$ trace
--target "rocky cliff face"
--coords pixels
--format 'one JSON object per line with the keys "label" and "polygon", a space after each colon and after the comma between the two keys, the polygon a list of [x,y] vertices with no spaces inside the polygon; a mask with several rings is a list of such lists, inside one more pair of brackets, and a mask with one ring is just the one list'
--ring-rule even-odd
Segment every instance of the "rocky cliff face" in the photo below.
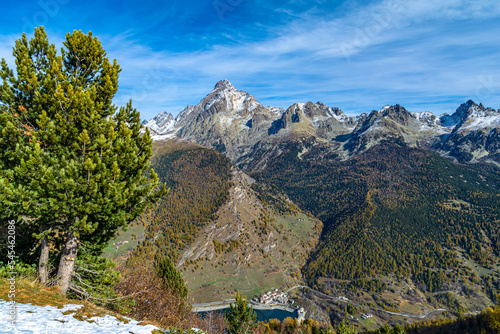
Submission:
{"label": "rocky cliff face", "polygon": [[[227,155],[230,159],[244,169],[263,169],[272,157],[281,154],[284,146],[292,142],[302,147],[302,154],[309,153],[303,158],[312,159],[336,159],[345,160],[357,155],[382,142],[391,142],[402,146],[415,147],[431,150],[460,162],[476,162],[483,161],[495,163],[500,162],[500,141],[499,137],[500,119],[500,112],[469,101],[461,105],[453,115],[436,116],[429,112],[413,113],[408,111],[400,105],[390,106],[354,117],[348,117],[340,109],[327,106],[320,102],[295,103],[286,110],[274,107],[265,107],[249,94],[238,90],[226,79],[217,83],[213,90],[195,106],[188,106],[174,119],[171,114],[162,113],[144,124],[153,132],[170,138],[175,135],[197,144],[212,148]],[[161,139],[161,135],[154,138]]]}
{"label": "rocky cliff face", "polygon": [[482,104],[478,105],[471,100],[461,105],[454,114],[450,116],[446,115],[442,117],[442,123],[453,129],[448,136],[444,136],[442,141],[434,146],[442,154],[455,158],[461,162],[476,162],[480,161],[499,162],[500,148],[500,138],[499,134],[500,126],[500,110],[496,110],[489,108],[485,108]]}

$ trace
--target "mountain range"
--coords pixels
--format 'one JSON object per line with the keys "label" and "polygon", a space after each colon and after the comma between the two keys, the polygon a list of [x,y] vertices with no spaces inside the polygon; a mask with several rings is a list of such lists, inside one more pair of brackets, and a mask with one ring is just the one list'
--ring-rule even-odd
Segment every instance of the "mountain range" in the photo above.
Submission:
{"label": "mountain range", "polygon": [[153,133],[154,141],[176,136],[206,147],[213,148],[229,157],[235,164],[246,170],[262,170],[269,160],[281,153],[283,142],[313,140],[314,158],[344,161],[363,152],[382,142],[391,142],[408,147],[421,148],[462,163],[472,163],[485,162],[499,165],[500,159],[500,111],[485,107],[470,100],[459,106],[453,114],[437,116],[429,112],[410,112],[400,105],[389,106],[353,117],[345,115],[340,108],[326,106],[320,102],[295,103],[287,109],[272,107],[265,107],[247,92],[239,91],[227,79],[218,82],[210,93],[195,106],[189,105],[174,118],[172,114],[164,112],[143,124]]}

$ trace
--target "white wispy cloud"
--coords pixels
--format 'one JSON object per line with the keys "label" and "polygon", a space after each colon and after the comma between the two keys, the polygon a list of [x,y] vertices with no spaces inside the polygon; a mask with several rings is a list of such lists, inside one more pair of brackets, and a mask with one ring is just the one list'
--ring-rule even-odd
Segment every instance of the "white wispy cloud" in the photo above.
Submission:
{"label": "white wispy cloud", "polygon": [[322,13],[320,1],[315,8],[297,13],[289,12],[290,22],[285,25],[258,27],[270,31],[268,38],[250,42],[248,38],[240,38],[242,31],[225,32],[230,43],[210,46],[192,52],[172,52],[167,49],[147,47],[133,29],[117,36],[99,36],[110,57],[116,58],[122,67],[119,93],[116,102],[122,104],[131,97],[145,118],[150,118],[164,110],[177,114],[187,104],[196,103],[208,93],[217,80],[227,78],[239,89],[247,90],[263,103],[286,107],[296,101],[319,100],[354,113],[378,108],[386,104],[400,103],[420,111],[425,109],[438,113],[449,112],[465,99],[472,98],[500,108],[500,70],[497,65],[500,54],[498,38],[500,27],[492,23],[500,17],[500,3],[493,0],[472,1],[460,0],[425,0],[419,1],[397,0],[381,0],[365,6],[350,2],[334,13]]}

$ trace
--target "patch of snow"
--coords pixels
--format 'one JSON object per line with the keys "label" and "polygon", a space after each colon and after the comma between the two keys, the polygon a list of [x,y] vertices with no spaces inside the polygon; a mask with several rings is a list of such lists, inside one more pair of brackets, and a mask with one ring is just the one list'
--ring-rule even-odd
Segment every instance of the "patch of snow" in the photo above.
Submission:
{"label": "patch of snow", "polygon": [[296,103],[296,107],[297,106],[299,110],[303,110],[305,105],[305,103]]}
{"label": "patch of snow", "polygon": [[422,123],[421,122],[419,131],[421,132],[424,131],[432,131],[436,134],[438,135],[449,134],[451,130],[450,128],[445,127],[438,125],[434,125],[427,123]]}
{"label": "patch of snow", "polygon": [[281,116],[286,110],[282,108],[272,106],[268,106],[267,109],[273,113],[277,115]]}
{"label": "patch of snow", "polygon": [[469,116],[470,117],[478,118],[479,117],[485,117],[486,115],[486,111],[481,109],[477,106],[473,106],[468,110],[471,110],[471,112]]}
{"label": "patch of snow", "polygon": [[245,96],[241,96],[241,94],[230,94],[232,95],[231,98],[227,99],[227,100],[231,102],[232,105],[230,107],[228,104],[228,111],[240,112],[244,110],[245,108],[246,97]]}
{"label": "patch of snow", "polygon": [[384,107],[379,110],[379,112],[383,112],[390,108],[390,105],[385,105]]}
{"label": "patch of snow", "polygon": [[496,126],[500,126],[500,115],[481,115],[483,116],[478,116],[469,118],[460,129],[461,130],[476,130],[493,127]]}
{"label": "patch of snow", "polygon": [[257,102],[252,100],[249,105],[249,112],[253,111],[253,110],[257,109],[260,104]]}
{"label": "patch of snow", "polygon": [[220,90],[229,91],[233,91],[237,89],[226,79],[222,80],[219,80],[221,81],[217,82],[213,90],[211,91]]}
{"label": "patch of snow", "polygon": [[205,111],[209,109],[210,109],[210,107],[218,102],[222,99],[222,96],[218,94],[217,93],[216,98],[215,98],[211,100],[210,101],[210,102],[205,105],[203,109]]}
{"label": "patch of snow", "polygon": [[176,135],[175,133],[159,134],[153,134],[152,132],[151,137],[153,141],[156,141],[172,139],[176,137]]}
{"label": "patch of snow", "polygon": [[420,113],[411,113],[412,116],[414,116],[420,125],[419,131],[432,131],[438,135],[447,134],[451,132],[452,128],[443,126],[441,124],[441,120],[430,112],[422,112]]}
{"label": "patch of snow", "polygon": [[379,123],[381,123],[381,119],[379,118],[377,118],[369,127],[362,132],[360,133],[364,133],[366,134],[374,132],[378,132],[384,129],[384,126]]}
{"label": "patch of snow", "polygon": [[174,128],[177,122],[176,121],[172,115],[166,112],[162,112],[156,116],[152,119],[143,123],[144,126],[155,132],[159,134],[162,134],[167,132]]}
{"label": "patch of snow", "polygon": [[84,305],[66,305],[62,308],[51,306],[42,307],[29,304],[22,304],[16,303],[17,318],[13,327],[8,316],[10,303],[0,299],[0,332],[5,333],[58,334],[68,333],[71,334],[87,333],[100,334],[118,333],[149,334],[158,329],[156,326],[150,325],[140,326],[138,321],[127,318],[128,323],[123,322],[110,315],[89,318],[88,321],[81,321],[74,318],[72,313],[64,315],[64,312],[77,310]]}
{"label": "patch of snow", "polygon": [[222,126],[226,128],[230,126],[235,119],[235,117],[233,117],[226,115],[220,115],[219,117],[220,123]]}
{"label": "patch of snow", "polygon": [[455,126],[457,126],[456,125],[458,121],[457,119],[447,114],[444,114],[439,117],[441,125],[445,127],[451,128]]}
{"label": "patch of snow", "polygon": [[410,116],[411,115],[417,119],[417,120],[422,121],[432,122],[436,123],[437,119],[437,117],[435,117],[435,115],[428,111],[423,111],[425,112],[410,112]]}
{"label": "patch of snow", "polygon": [[184,118],[192,112],[194,111],[195,107],[196,106],[191,105],[187,105],[185,109],[183,110],[175,117],[175,121],[178,122]]}
{"label": "patch of snow", "polygon": [[338,121],[341,122],[345,122],[349,119],[348,118],[344,113],[343,115],[342,111],[340,115],[338,115],[334,112],[332,108],[328,108],[330,115]]}
{"label": "patch of snow", "polygon": [[145,126],[158,133],[164,133],[174,128],[175,124],[175,120],[171,120],[166,123],[163,124],[163,126],[159,126],[157,123],[152,120],[145,124]]}

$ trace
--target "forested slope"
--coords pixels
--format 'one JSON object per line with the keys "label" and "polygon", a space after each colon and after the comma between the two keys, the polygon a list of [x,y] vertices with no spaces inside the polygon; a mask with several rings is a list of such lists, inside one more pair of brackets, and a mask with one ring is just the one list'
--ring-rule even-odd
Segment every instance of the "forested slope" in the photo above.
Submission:
{"label": "forested slope", "polygon": [[[311,143],[289,144],[283,154],[264,171],[251,174],[257,179],[270,183],[283,190],[303,209],[310,211],[324,222],[325,226],[321,242],[304,269],[305,276],[314,284],[315,279],[322,276],[353,280],[391,274],[408,277],[421,284],[423,289],[430,292],[448,289],[450,283],[459,276],[470,276],[459,260],[458,251],[462,251],[465,256],[486,267],[496,268],[500,252],[500,173],[496,170],[456,164],[428,151],[383,143],[345,162],[314,160],[313,148],[299,159],[296,155]],[[488,293],[496,297],[495,290],[500,289],[497,279]]]}
{"label": "forested slope", "polygon": [[168,256],[177,260],[180,250],[193,241],[198,231],[206,224],[210,222],[221,205],[227,201],[231,184],[231,163],[228,158],[212,150],[196,147],[185,149],[179,150],[158,156],[154,161],[153,166],[160,179],[170,190],[169,194],[160,200],[154,209],[148,212],[145,216],[148,221],[146,232],[146,241],[134,251],[135,255],[145,257],[151,260],[161,255]]}
{"label": "forested slope", "polygon": [[232,164],[227,157],[213,150],[184,142],[157,142],[152,164],[160,179],[171,191],[152,208],[137,221],[145,226],[145,233],[141,241],[129,255],[129,263],[135,260],[154,262],[165,256],[170,257],[181,271],[190,291],[191,301],[202,302],[232,298],[236,289],[251,298],[268,289],[294,285],[301,282],[300,268],[304,265],[309,253],[317,244],[322,226],[320,221],[303,212],[276,189],[258,184]]}

